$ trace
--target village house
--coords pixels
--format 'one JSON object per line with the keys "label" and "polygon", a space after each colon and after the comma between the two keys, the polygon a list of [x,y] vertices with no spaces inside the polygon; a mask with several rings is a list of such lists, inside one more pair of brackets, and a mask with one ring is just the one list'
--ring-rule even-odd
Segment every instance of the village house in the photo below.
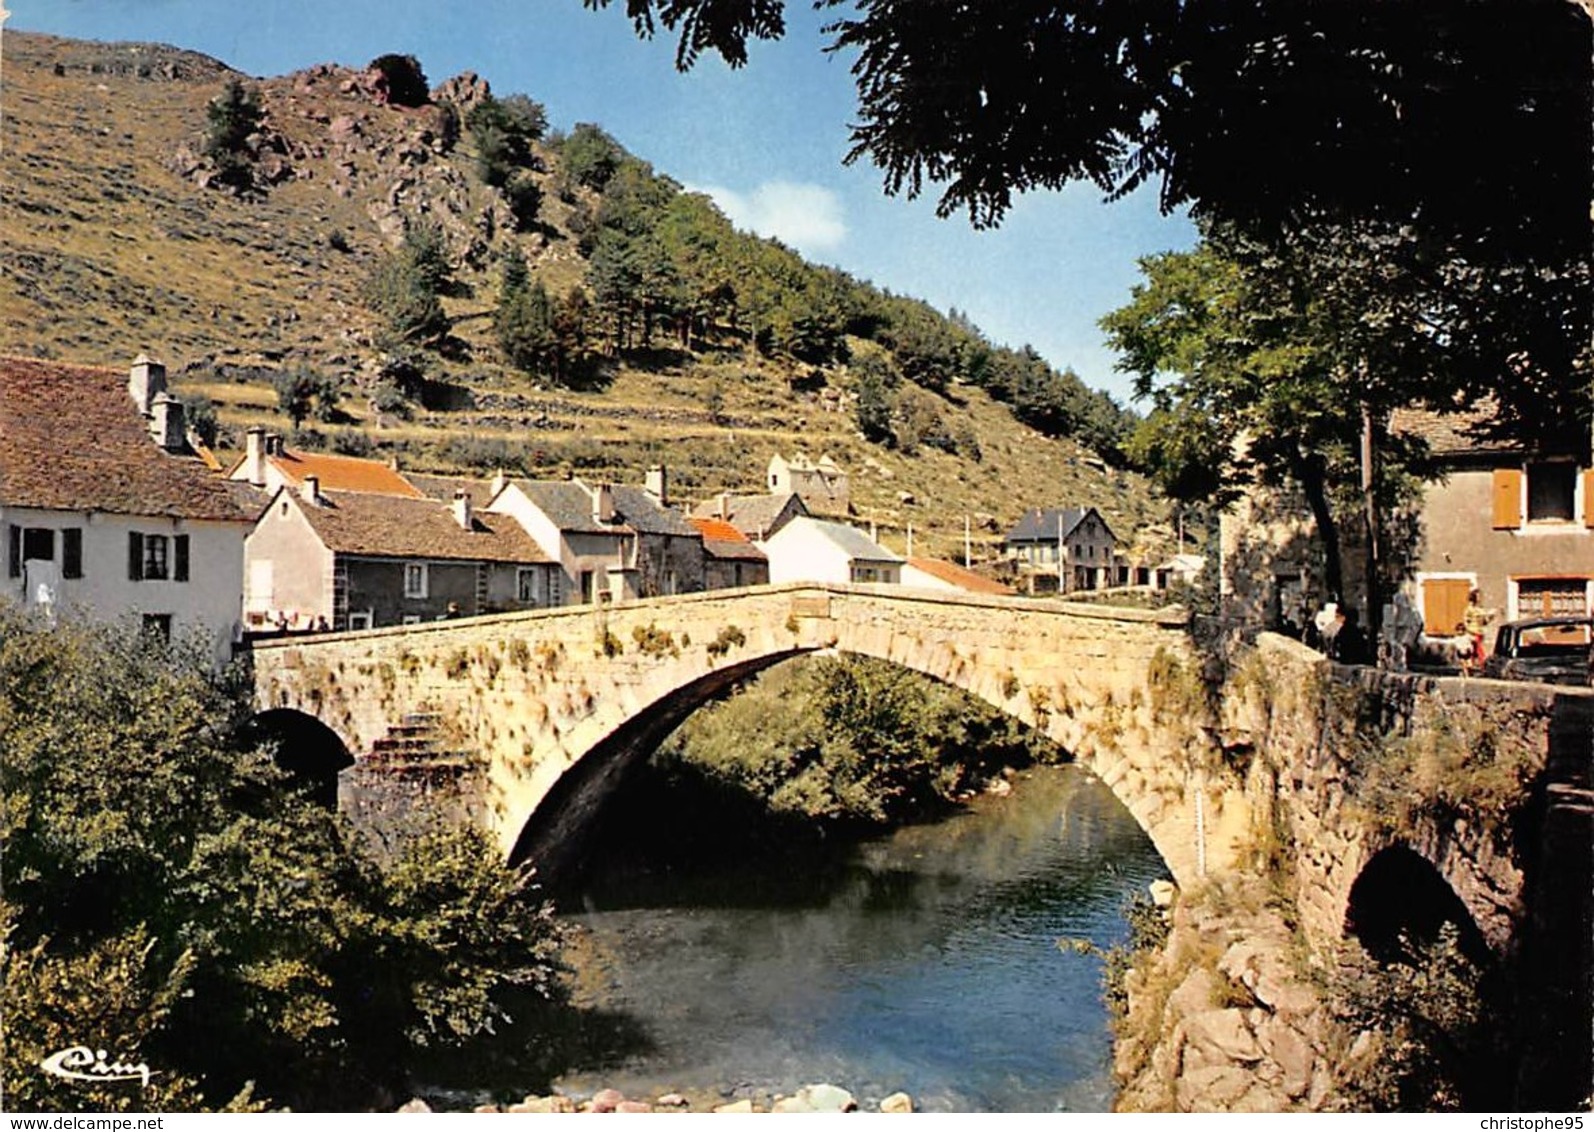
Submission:
{"label": "village house", "polygon": [[1586,435],[1573,447],[1548,448],[1489,437],[1484,431],[1485,417],[1402,411],[1392,417],[1390,431],[1422,437],[1440,468],[1440,477],[1423,486],[1420,506],[1421,534],[1405,588],[1430,637],[1455,635],[1466,614],[1470,593],[1476,588],[1481,609],[1494,611],[1493,622],[1538,616],[1587,615],[1594,611],[1594,473]]}
{"label": "village house", "polygon": [[1117,583],[1119,576],[1115,559],[1116,537],[1094,506],[1038,510],[1027,512],[1004,536],[1003,555],[1015,568],[1021,587],[1031,593],[1104,589]]}
{"label": "village house", "polygon": [[419,498],[424,494],[405,478],[393,465],[370,459],[326,453],[297,451],[285,448],[280,437],[256,426],[247,430],[245,454],[228,473],[230,479],[248,484],[271,495],[284,486],[297,491],[309,477],[314,476],[321,491],[355,492]]}
{"label": "village house", "polygon": [[767,491],[773,495],[797,495],[811,514],[833,517],[845,517],[851,513],[850,478],[829,456],[822,455],[817,463],[801,452],[789,460],[778,454],[769,462],[766,480]]}
{"label": "village house", "polygon": [[724,520],[692,516],[688,521],[698,532],[703,541],[705,589],[713,590],[759,585],[769,582],[769,563],[766,554],[738,529]]}
{"label": "village house", "polygon": [[667,479],[663,468],[652,468],[643,489],[605,483],[588,484],[577,478],[567,481],[507,480],[488,505],[489,510],[513,517],[550,558],[560,564],[566,579],[566,603],[575,604],[696,592],[705,589],[705,562],[702,536],[684,517],[668,506]]}
{"label": "village house", "polygon": [[774,535],[791,519],[811,514],[799,496],[787,492],[780,494],[741,494],[721,493],[699,504],[692,513],[693,517],[722,520],[730,524],[749,540],[760,542]]}
{"label": "village house", "polygon": [[258,630],[364,629],[560,604],[561,571],[510,516],[482,513],[463,490],[447,503],[426,497],[323,490],[316,475],[308,474],[297,488],[279,487],[247,541],[245,607],[249,627]]}
{"label": "village house", "polygon": [[904,586],[991,596],[1010,596],[1016,592],[1012,587],[946,561],[914,556],[909,556],[902,566],[901,582]]}
{"label": "village house", "polygon": [[859,530],[844,524],[804,516],[793,519],[760,545],[769,561],[769,580],[773,583],[793,581],[832,582],[836,583],[867,582],[901,583],[903,559],[880,545]]}
{"label": "village house", "polygon": [[194,632],[209,640],[219,664],[228,657],[240,622],[245,540],[261,504],[209,472],[188,441],[182,404],[167,392],[164,366],[141,355],[127,372],[19,358],[0,359],[0,526],[4,526],[6,565],[0,597],[54,616],[76,612],[100,619],[124,618],[163,639]]}

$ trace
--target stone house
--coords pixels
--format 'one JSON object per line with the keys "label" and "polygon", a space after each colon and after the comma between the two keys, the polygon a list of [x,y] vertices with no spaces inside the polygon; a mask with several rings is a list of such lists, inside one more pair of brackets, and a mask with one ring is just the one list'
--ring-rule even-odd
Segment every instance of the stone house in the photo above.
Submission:
{"label": "stone house", "polygon": [[1095,507],[1054,509],[1037,509],[1026,513],[1004,536],[1003,555],[1016,569],[1021,586],[1029,592],[1066,592],[1107,588],[1117,581],[1115,554],[1117,539]]}
{"label": "stone house", "polygon": [[128,618],[161,637],[197,632],[211,643],[218,664],[226,660],[239,629],[245,539],[259,510],[259,502],[211,473],[195,455],[184,425],[182,405],[166,391],[165,367],[141,355],[126,372],[22,358],[0,358],[0,527],[4,528],[5,571],[0,580],[0,598],[56,616],[74,611],[100,619]]}
{"label": "stone house", "polygon": [[711,590],[760,585],[769,582],[769,563],[766,554],[733,525],[725,520],[692,516],[688,520],[701,536],[704,549],[705,588]]}
{"label": "stone house", "polygon": [[740,495],[723,492],[697,505],[692,513],[693,517],[721,520],[729,523],[749,540],[760,542],[774,535],[791,519],[811,514],[801,497],[792,493],[772,494],[746,494]]}
{"label": "stone house", "polygon": [[1424,485],[1420,506],[1421,531],[1403,588],[1422,617],[1427,636],[1453,635],[1466,610],[1471,589],[1478,589],[1481,608],[1496,611],[1495,622],[1528,617],[1594,612],[1594,475],[1587,435],[1574,447],[1547,447],[1488,437],[1484,429],[1488,418],[1403,411],[1392,416],[1390,431],[1423,438],[1439,467],[1440,477]]}
{"label": "stone house", "polygon": [[657,468],[649,471],[647,488],[579,481],[507,480],[487,505],[487,510],[513,517],[551,560],[558,562],[565,576],[565,603],[576,604],[695,592],[705,589],[705,562],[702,536],[684,517],[668,506],[665,472]]}
{"label": "stone house", "polygon": [[904,560],[875,542],[862,532],[844,524],[805,516],[793,519],[760,545],[769,561],[769,580],[773,583],[792,581],[901,583]]}
{"label": "stone house", "polygon": [[905,560],[902,570],[901,581],[904,586],[991,596],[1008,596],[1016,593],[1012,587],[943,560],[911,556]]}
{"label": "stone house", "polygon": [[562,599],[562,572],[510,516],[483,513],[463,491],[448,503],[428,498],[347,491],[323,491],[313,473],[297,488],[278,488],[246,543],[245,614],[251,629],[362,629],[557,605]]}
{"label": "stone house", "polygon": [[828,455],[822,455],[816,463],[804,454],[798,453],[789,460],[778,454],[771,459],[766,476],[766,485],[770,495],[798,495],[811,513],[828,516],[845,516],[851,513],[849,476]]}

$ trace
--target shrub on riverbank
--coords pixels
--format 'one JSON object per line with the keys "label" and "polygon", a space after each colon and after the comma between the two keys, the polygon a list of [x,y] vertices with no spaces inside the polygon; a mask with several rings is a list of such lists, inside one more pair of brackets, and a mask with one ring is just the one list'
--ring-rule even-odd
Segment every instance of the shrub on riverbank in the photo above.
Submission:
{"label": "shrub on riverbank", "polygon": [[[6,993],[4,1087],[10,1110],[181,1109],[249,1103],[249,1091],[266,1103],[325,1108],[363,1102],[400,1083],[408,1056],[490,1030],[500,1018],[499,990],[510,983],[550,995],[556,942],[550,913],[528,898],[483,835],[420,821],[412,835],[377,852],[238,733],[249,704],[238,681],[214,676],[199,655],[121,629],[70,625],[48,630],[0,609],[0,829],[5,841],[5,891],[0,913]],[[109,1060],[148,1065],[152,1082],[81,1082],[43,1073],[39,1062],[74,1045],[107,1052]]]}
{"label": "shrub on riverbank", "polygon": [[689,767],[762,800],[772,813],[839,823],[881,824],[913,819],[941,808],[1010,767],[1066,760],[1066,754],[1039,734],[987,704],[896,665],[865,658],[844,657],[792,663],[770,671],[726,701],[695,714],[654,757],[662,767]]}

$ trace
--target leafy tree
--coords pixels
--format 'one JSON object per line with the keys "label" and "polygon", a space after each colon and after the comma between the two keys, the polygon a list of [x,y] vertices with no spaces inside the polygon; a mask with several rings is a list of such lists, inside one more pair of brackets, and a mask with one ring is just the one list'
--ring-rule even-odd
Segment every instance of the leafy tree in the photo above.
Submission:
{"label": "leafy tree", "polygon": [[602,192],[620,167],[625,154],[619,144],[598,126],[588,123],[578,123],[559,145],[563,179],[568,186],[581,186]]}
{"label": "leafy tree", "polygon": [[204,155],[216,164],[218,180],[240,193],[253,187],[253,171],[248,139],[261,127],[262,111],[258,90],[244,86],[240,80],[235,78],[228,81],[222,92],[207,105],[207,128],[203,151]]}
{"label": "leafy tree", "polygon": [[493,315],[495,333],[506,361],[527,373],[553,374],[557,347],[552,303],[541,281],[531,283],[524,261],[518,253],[511,253],[504,261],[499,303]]}
{"label": "leafy tree", "polygon": [[432,346],[448,334],[450,323],[439,298],[452,279],[452,270],[441,229],[435,224],[421,223],[409,227],[399,250],[380,262],[365,286],[364,297],[369,306],[384,317],[389,331],[401,342]]}
{"label": "leafy tree", "polygon": [[336,379],[302,365],[290,370],[279,371],[273,379],[273,387],[277,397],[279,411],[289,416],[296,431],[313,410],[318,420],[325,422],[335,420],[342,393]]}
{"label": "leafy tree", "polygon": [[[7,993],[4,1082],[9,1108],[110,1109],[248,1105],[247,1082],[269,1103],[318,1108],[368,1099],[371,1086],[400,1087],[415,1050],[482,1033],[502,1019],[499,990],[512,982],[547,994],[554,939],[548,912],[529,901],[486,837],[423,822],[379,855],[335,814],[316,803],[245,736],[248,690],[229,675],[217,676],[199,650],[171,649],[124,627],[68,623],[46,630],[11,610],[0,610],[0,828],[6,844],[5,949],[0,957]],[[44,1055],[79,1043],[147,1063],[155,1074],[149,1094],[133,1086],[70,1087],[36,1071]]]}
{"label": "leafy tree", "polygon": [[219,420],[214,402],[207,395],[196,393],[183,393],[179,398],[184,407],[184,418],[186,426],[207,446],[216,446],[219,430]]}
{"label": "leafy tree", "polygon": [[729,700],[695,714],[656,757],[665,764],[684,762],[762,799],[771,811],[835,823],[879,823],[923,815],[1006,767],[1059,757],[1056,749],[1001,712],[887,662],[849,657],[782,666],[761,677]]}
{"label": "leafy tree", "polygon": [[873,443],[890,444],[896,440],[892,427],[893,390],[900,380],[887,361],[874,353],[860,356],[855,365],[855,419],[862,437]]}
{"label": "leafy tree", "polygon": [[389,53],[378,57],[368,65],[368,70],[376,71],[381,77],[388,104],[411,107],[425,106],[430,100],[429,84],[419,61],[414,55]]}
{"label": "leafy tree", "polygon": [[489,94],[470,109],[465,122],[477,147],[478,172],[485,183],[497,187],[505,186],[515,170],[529,168],[533,163],[532,144],[542,138],[547,126],[545,107],[524,95],[515,94],[500,100]]}

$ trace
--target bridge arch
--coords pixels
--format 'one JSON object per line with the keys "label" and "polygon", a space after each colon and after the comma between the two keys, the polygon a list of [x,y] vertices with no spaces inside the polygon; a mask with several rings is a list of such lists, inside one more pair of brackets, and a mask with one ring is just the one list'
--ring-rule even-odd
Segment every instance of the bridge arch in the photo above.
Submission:
{"label": "bridge arch", "polygon": [[1462,952],[1475,963],[1485,963],[1490,957],[1490,949],[1478,922],[1437,865],[1408,845],[1394,842],[1370,856],[1353,882],[1348,895],[1344,929],[1346,935],[1356,939],[1373,958],[1385,963],[1409,957],[1409,948],[1436,942],[1444,925],[1454,925]]}
{"label": "bridge arch", "polygon": [[[448,733],[438,741],[480,760],[479,788],[469,806],[513,860],[540,859],[633,757],[730,684],[788,657],[830,650],[886,660],[963,690],[1042,731],[1106,784],[1146,832],[1181,885],[1231,861],[1249,824],[1246,799],[1237,791],[1208,788],[1185,747],[1195,739],[1189,721],[1159,707],[1156,672],[1197,666],[1183,615],[911,590],[899,586],[789,584],[596,606],[567,608],[257,644],[254,654],[258,703],[307,710],[347,737],[357,757],[377,749],[406,715],[438,720]],[[536,833],[536,822],[547,822],[554,832]]]}
{"label": "bridge arch", "polygon": [[244,726],[244,739],[253,745],[271,747],[276,765],[307,786],[316,801],[330,808],[337,806],[339,773],[354,765],[355,759],[344,740],[337,732],[316,716],[294,708],[278,707],[257,712]]}

